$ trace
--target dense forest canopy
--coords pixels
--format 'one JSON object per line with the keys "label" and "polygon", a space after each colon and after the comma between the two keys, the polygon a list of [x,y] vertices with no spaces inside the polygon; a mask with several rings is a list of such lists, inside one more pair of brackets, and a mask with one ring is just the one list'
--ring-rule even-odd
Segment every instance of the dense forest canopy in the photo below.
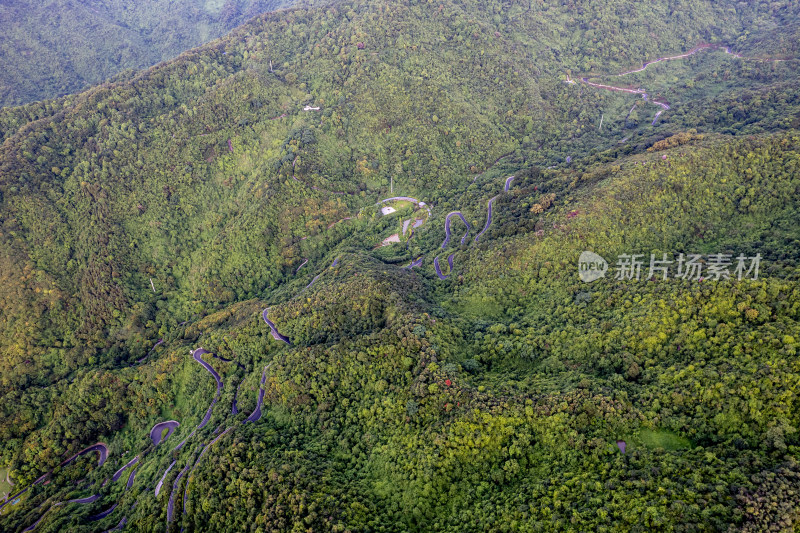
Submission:
{"label": "dense forest canopy", "polygon": [[185,50],[219,37],[258,14],[291,6],[296,2],[289,0],[162,0],[134,1],[108,0],[5,0],[0,6],[0,62],[0,106],[10,106],[76,92],[126,71],[122,76],[130,75],[133,69],[140,69],[175,57]]}
{"label": "dense forest canopy", "polygon": [[[800,69],[800,9],[795,2],[462,0],[414,1],[353,0],[262,14],[222,37],[146,70],[127,73],[84,92],[0,110],[0,477],[8,477],[0,529],[37,531],[130,529],[288,531],[794,531],[800,521],[800,414],[796,404],[800,375]],[[699,256],[705,270],[717,255],[761,259],[758,276],[615,279],[616,259],[626,254],[657,257]],[[588,285],[579,279],[578,257],[590,250],[609,261],[610,274]]]}

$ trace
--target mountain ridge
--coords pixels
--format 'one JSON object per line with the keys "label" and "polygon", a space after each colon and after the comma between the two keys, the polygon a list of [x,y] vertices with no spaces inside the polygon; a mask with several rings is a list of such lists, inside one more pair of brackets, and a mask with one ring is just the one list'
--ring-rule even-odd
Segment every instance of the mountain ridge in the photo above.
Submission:
{"label": "mountain ridge", "polygon": [[[602,67],[609,74],[710,41],[753,53],[745,28],[789,36],[794,4],[659,3],[631,11],[630,3],[414,2],[392,4],[371,0],[266,14],[178,58],[75,95],[0,110],[0,309],[1,458],[26,496],[0,514],[4,529],[85,529],[129,524],[139,529],[167,528],[353,531],[615,530],[764,528],[797,516],[800,506],[789,490],[797,475],[798,413],[794,407],[798,310],[797,201],[797,73],[791,64],[741,61],[720,53],[699,54],[651,68],[631,80],[670,102],[656,124],[641,97],[564,81]],[[576,258],[582,249],[610,259],[621,253],[763,253],[761,281],[578,280]],[[84,457],[60,469],[62,459],[98,441],[109,445],[106,465]],[[149,432],[162,421],[180,421],[173,443],[155,447]],[[144,458],[128,484],[103,482],[138,454]],[[397,212],[382,216],[376,202],[390,196],[412,197],[428,204],[393,202]],[[474,229],[462,244],[460,219],[448,241],[446,215],[455,211]],[[46,511],[49,503],[95,496],[99,500]],[[788,36],[770,49],[780,59],[794,50]],[[450,257],[446,280],[432,265]],[[389,235],[402,233],[401,243],[377,248]],[[420,217],[422,224],[406,235],[403,222]]]}

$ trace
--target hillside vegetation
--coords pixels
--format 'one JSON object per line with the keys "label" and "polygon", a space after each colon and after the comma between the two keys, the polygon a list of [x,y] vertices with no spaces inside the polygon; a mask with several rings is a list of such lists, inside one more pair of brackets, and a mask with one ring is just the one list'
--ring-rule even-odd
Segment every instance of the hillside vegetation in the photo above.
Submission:
{"label": "hillside vegetation", "polygon": [[[0,466],[8,466],[21,500],[0,510],[1,529],[47,531],[108,529],[120,524],[136,530],[372,531],[792,531],[800,517],[797,392],[800,333],[800,109],[796,43],[798,12],[793,2],[570,2],[394,2],[360,0],[262,15],[224,37],[163,64],[71,96],[0,110],[0,396]],[[613,279],[618,255],[669,256],[716,253],[762,257],[758,279]],[[580,252],[593,251],[610,262],[609,275],[588,285],[578,279]],[[706,43],[720,47],[653,65],[629,79],[614,75]],[[165,443],[155,445],[148,434],[155,423],[172,420],[181,424]],[[382,216],[375,203],[391,196],[411,197],[427,203],[397,202],[398,213]],[[62,466],[63,460],[99,441],[109,446],[107,462],[90,453]],[[650,97],[599,88],[578,80],[585,78],[622,87],[646,87]],[[403,221],[418,216],[424,223],[403,235]],[[138,461],[116,480],[104,482],[135,457]],[[398,244],[377,247],[392,234],[402,235]],[[220,373],[218,388],[201,360]],[[98,495],[90,502],[55,503]]]}
{"label": "hillside vegetation", "polygon": [[0,7],[0,62],[3,66],[0,76],[0,106],[11,106],[77,92],[126,71],[121,78],[131,75],[134,69],[140,69],[175,57],[185,50],[219,37],[256,15],[290,6],[295,2],[284,0],[150,0],[146,2],[128,2],[117,0],[5,0]]}

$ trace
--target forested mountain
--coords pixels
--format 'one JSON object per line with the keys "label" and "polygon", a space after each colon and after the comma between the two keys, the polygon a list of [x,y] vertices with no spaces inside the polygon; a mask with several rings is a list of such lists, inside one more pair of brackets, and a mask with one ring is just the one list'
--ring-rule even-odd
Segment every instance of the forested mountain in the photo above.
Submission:
{"label": "forested mountain", "polygon": [[[798,409],[800,318],[800,99],[797,39],[800,9],[794,2],[672,1],[350,1],[259,15],[228,35],[145,71],[130,73],[78,94],[0,110],[0,477],[16,483],[0,513],[1,530],[99,531],[111,528],[216,531],[793,531],[800,518]],[[653,258],[701,257],[702,275],[682,279],[647,273]],[[609,260],[609,275],[588,285],[579,278],[578,257],[589,250]],[[614,276],[618,256],[644,257],[641,276]],[[728,277],[713,274],[716,253],[729,260]],[[760,271],[735,272],[738,255]]]}
{"label": "forested mountain", "polygon": [[173,58],[188,49],[221,36],[256,15],[286,7],[296,3],[289,0],[151,0],[145,1],[99,0],[4,0],[0,5],[0,82],[0,106],[10,106],[76,92],[130,69],[140,69]]}

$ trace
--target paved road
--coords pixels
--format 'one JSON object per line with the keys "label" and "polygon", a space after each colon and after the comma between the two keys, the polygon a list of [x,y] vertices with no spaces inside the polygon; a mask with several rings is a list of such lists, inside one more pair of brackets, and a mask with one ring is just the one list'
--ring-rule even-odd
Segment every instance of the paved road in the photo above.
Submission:
{"label": "paved road", "polygon": [[[301,294],[307,289],[311,287],[319,278],[325,271],[324,271],[314,276],[310,283],[299,292],[295,297],[295,298]],[[338,257],[332,262],[331,268],[336,266],[339,261]],[[285,340],[280,338],[275,337],[277,341],[278,340]],[[289,344],[292,344],[287,341],[283,341]],[[267,322],[268,326],[270,323],[268,320]],[[266,322],[266,317],[265,320]],[[274,333],[273,336],[274,338]]]}
{"label": "paved road", "polygon": [[173,483],[173,485],[168,503],[167,512],[167,522],[171,522],[173,517],[175,494],[181,479],[191,466],[192,462],[188,460],[186,466],[181,471],[178,475]]}
{"label": "paved road", "polygon": [[[731,55],[736,58],[742,58],[742,56],[731,51],[729,47],[718,45],[705,44],[697,46],[685,53],[673,56],[661,57],[654,60],[644,62],[642,67],[620,73],[615,76],[620,77],[646,70],[648,66],[662,62],[686,58],[702,50],[719,49],[724,50],[725,53]],[[665,111],[671,109],[668,104],[654,100],[649,99],[647,92],[640,88],[632,89],[590,82],[585,76],[580,80],[586,84],[595,87],[610,90],[635,94],[641,94],[646,101],[662,107],[662,110],[657,112],[651,124],[655,125],[660,115]],[[571,80],[566,80],[570,83],[575,83]]]}
{"label": "paved road", "polygon": [[262,407],[264,395],[265,392],[263,388],[259,388],[259,390],[256,409],[254,411],[243,423],[252,422],[256,422],[261,418],[262,414]]}
{"label": "paved road", "polygon": [[408,201],[426,209],[430,217],[432,213],[430,207],[426,203],[422,202],[415,198],[402,196],[392,197],[381,200],[374,205],[379,205],[391,201]]}
{"label": "paved road", "polygon": [[234,415],[238,414],[237,400],[239,389],[243,380],[242,380],[236,389],[232,405],[232,410],[231,414]]}
{"label": "paved road", "polygon": [[725,53],[731,55],[736,58],[741,58],[743,57],[739,54],[731,52],[729,47],[724,47],[720,45],[713,45],[708,44],[704,45],[700,45],[695,47],[686,53],[674,56],[664,57],[645,62],[641,68],[635,69],[617,74],[617,76],[622,76],[643,71],[650,65],[665,61],[669,61],[688,57],[702,50],[715,49],[721,49],[725,51]]}
{"label": "paved road", "polygon": [[205,369],[211,373],[215,380],[217,385],[217,394],[220,394],[223,387],[223,384],[220,376],[212,366],[201,358],[203,354],[211,353],[201,347],[192,351],[192,355],[195,361],[202,365]]}
{"label": "paved road", "polygon": [[[267,318],[268,314],[269,308],[266,308],[262,313],[262,317],[265,322],[271,329],[271,334],[275,340],[281,341],[287,344],[287,345],[291,345],[289,338],[279,333],[274,323]],[[316,280],[319,275],[311,282]]]}
{"label": "paved road", "polygon": [[6,501],[2,502],[0,502],[0,510],[1,510],[8,504],[14,501],[19,497],[30,489],[30,487],[26,487],[26,488],[20,491],[13,495],[8,497]]}
{"label": "paved road", "polygon": [[136,364],[141,363],[147,359],[151,353],[155,350],[157,346],[161,345],[164,341],[164,339],[159,339],[159,340],[148,352],[144,357],[136,361]]}
{"label": "paved road", "polygon": [[445,223],[445,228],[446,236],[441,246],[442,249],[446,248],[447,244],[448,244],[451,237],[450,225],[450,221],[453,216],[458,216],[467,227],[466,233],[464,235],[461,240],[461,244],[463,244],[467,238],[471,227],[461,212],[457,211],[453,211],[446,216]]}
{"label": "paved road", "polygon": [[[206,451],[212,447],[216,442],[233,429],[233,426],[229,427],[222,433],[214,439],[206,446],[202,450],[197,460],[190,471],[190,476],[192,471],[197,467]],[[189,483],[187,479],[184,496],[183,503],[184,510],[184,514],[186,514],[186,492],[188,488]]]}
{"label": "paved road", "polygon": [[200,424],[182,441],[171,451],[179,450],[184,446],[186,442],[194,436],[196,432],[206,426],[210,419],[215,405],[220,397],[223,385],[220,375],[216,371],[211,365],[202,359],[202,355],[210,353],[213,356],[228,362],[232,361],[220,357],[202,348],[199,348],[192,351],[193,359],[199,363],[212,374],[216,382],[217,388],[216,393]]}
{"label": "paved road", "polygon": [[262,414],[262,408],[263,400],[265,392],[263,387],[265,383],[266,379],[266,371],[267,367],[266,366],[262,372],[262,378],[260,383],[259,392],[257,400],[257,404],[256,408],[252,414],[244,421],[244,423],[251,422],[256,422],[261,418]]}
{"label": "paved road", "polygon": [[586,84],[595,87],[613,91],[624,92],[634,94],[641,94],[644,100],[659,106],[663,108],[662,111],[657,112],[652,124],[654,125],[658,117],[665,110],[669,110],[670,106],[665,103],[650,99],[646,91],[640,88],[632,89],[596,83],[588,81],[588,78],[583,77],[581,81]]}
{"label": "paved road", "polygon": [[434,265],[437,275],[441,280],[445,280],[449,278],[452,274],[453,264],[454,253],[449,255],[447,259],[450,269],[450,274],[446,275],[442,274],[439,263],[438,256],[434,259]]}
{"label": "paved road", "polygon": [[187,478],[186,484],[184,488],[183,502],[183,514],[186,514],[186,509],[187,493],[188,489],[189,481],[191,474],[197,466],[198,462],[205,452],[206,448],[205,444],[200,447],[200,454],[191,469]]}
{"label": "paved road", "polygon": [[112,529],[108,532],[113,531],[120,530],[124,529],[124,528],[127,523],[127,517],[123,517],[117,525]]}
{"label": "paved road", "polygon": [[[88,453],[95,452],[99,452],[99,459],[98,466],[102,466],[102,464],[106,461],[108,454],[108,446],[104,443],[97,443],[82,450],[63,462],[62,462],[60,466],[65,466],[71,463],[78,457]],[[38,479],[42,479],[41,477]]]}
{"label": "paved road", "polygon": [[30,526],[22,531],[27,532],[28,532],[33,530],[46,515],[47,513],[46,511],[39,519]]}
{"label": "paved road", "polygon": [[[202,355],[209,353],[211,353],[202,348],[197,348],[192,353],[194,360],[201,364],[206,370],[210,372],[216,381],[217,389],[214,397],[202,421],[197,427],[195,431],[203,428],[209,422],[213,408],[221,394],[223,383],[220,376],[214,368],[208,363],[202,359]],[[192,435],[195,434],[193,430]]]}
{"label": "paved road", "polygon": [[132,486],[134,482],[135,476],[138,470],[139,469],[136,469],[132,470],[129,476],[129,478],[126,484],[126,490],[130,489]]}
{"label": "paved road", "polygon": [[476,236],[474,240],[477,243],[481,235],[488,230],[492,220],[492,209],[493,203],[497,196],[490,198],[487,204],[488,210],[487,221],[484,227]]}
{"label": "paved road", "polygon": [[663,110],[661,110],[656,113],[652,122],[651,125],[655,125],[659,116],[663,113]]}
{"label": "paved road", "polygon": [[134,464],[139,460],[139,456],[138,455],[135,457],[130,461],[119,469],[112,477],[112,482],[116,482],[121,476],[123,472]]}
{"label": "paved road", "polygon": [[422,265],[423,260],[423,256],[422,256],[415,260],[414,260],[406,267],[405,268],[410,270],[416,267],[418,267]]}
{"label": "paved road", "polygon": [[[479,234],[475,238],[474,242],[478,242],[479,238],[483,233],[487,231],[491,223],[492,219],[492,215],[493,203],[498,196],[494,196],[489,200],[487,205],[488,211],[486,224]],[[508,192],[510,189],[511,183],[515,178],[515,176],[509,176],[505,181],[504,188],[504,192]]]}
{"label": "paved road", "polygon": [[164,480],[169,472],[174,466],[176,463],[175,459],[173,461],[163,474],[155,489],[155,496],[158,496],[162,487]]}
{"label": "paved road", "polygon": [[[209,352],[201,347],[192,351],[193,358],[213,375],[217,385],[217,391],[207,412],[200,424],[176,449],[178,449],[200,429],[208,423],[214,407],[221,393],[223,386],[220,374],[201,357]],[[174,514],[175,495],[180,482],[188,471],[190,476],[208,449],[234,428],[229,427],[207,445],[203,446],[195,463],[188,462],[174,481],[168,504],[167,513],[168,521],[172,521]],[[158,423],[151,429],[150,438],[155,446],[167,438],[181,425],[175,420]],[[262,373],[256,409],[243,423],[258,421],[262,416],[262,409],[265,392],[266,372],[268,365]],[[471,227],[461,212],[455,211],[448,214],[445,221],[446,238],[441,248],[446,248],[451,235],[450,223],[452,216],[458,216],[467,228],[461,240],[462,245],[468,237]],[[99,452],[99,466],[107,460],[108,448],[104,443],[98,443],[79,452],[66,461],[62,465],[70,464],[78,456],[95,451]],[[268,318],[269,307],[263,311],[262,316],[275,339],[290,344],[289,339],[278,332],[276,326]],[[439,279],[446,279],[452,275],[454,255],[452,252],[447,259],[451,274],[446,276],[441,273],[438,256],[434,260],[434,265]],[[112,481],[117,481],[125,471],[141,460],[140,456],[136,456],[112,475]],[[487,202],[487,224],[474,240],[477,240],[491,226],[493,198]],[[158,496],[168,474],[177,462],[173,461],[163,474],[155,489],[155,495]],[[63,503],[92,503],[102,497],[98,494],[87,497],[71,500]],[[89,518],[97,521],[111,514],[119,504],[115,503],[110,508]],[[138,468],[132,468],[126,486],[126,491],[132,487]],[[381,201],[402,200],[412,201],[426,207],[430,214],[430,208],[415,199],[408,197],[395,197]],[[8,498],[7,502],[0,504],[0,510],[7,503],[19,497],[29,489],[27,488]],[[186,503],[189,484],[187,480],[183,498],[184,514],[186,513]],[[409,269],[422,265],[423,256],[411,262]],[[507,192],[514,177],[510,176],[506,181],[504,190]],[[127,522],[127,517],[123,517],[116,529],[123,527]],[[49,474],[45,474],[35,481],[34,485],[42,482]],[[232,410],[233,414],[238,413],[235,396]],[[148,355],[164,341],[160,339],[151,349]],[[42,520],[43,516],[27,530],[31,530]],[[162,438],[163,429],[169,430],[166,437]],[[337,257],[330,267],[335,267],[339,261]],[[319,275],[312,280],[308,287],[318,279]],[[216,355],[211,355],[225,361],[230,361]]]}
{"label": "paved road", "polygon": [[104,518],[109,515],[115,510],[118,505],[118,503],[114,503],[111,507],[104,511],[88,518],[91,521],[96,521]]}
{"label": "paved road", "polygon": [[216,404],[217,400],[218,399],[214,398],[205,415],[201,422],[197,427],[196,429],[201,429],[206,426],[210,419],[214,405]]}
{"label": "paved road", "polygon": [[[154,425],[150,432],[150,436],[152,443],[156,446],[170,437],[176,428],[180,426],[179,422],[172,420],[158,423]],[[166,436],[162,438],[163,429],[168,429]]]}
{"label": "paved road", "polygon": [[[181,449],[190,438],[194,436],[194,435],[198,429],[203,429],[200,425],[194,429],[188,436],[175,447],[172,451],[176,451]],[[210,407],[206,414],[207,418],[211,418],[210,417],[211,408]],[[208,420],[205,419],[202,425],[203,427]],[[214,405],[213,401],[211,407]]]}
{"label": "paved road", "polygon": [[63,504],[72,503],[87,504],[96,501],[101,498],[101,494],[96,494],[91,496],[64,501]]}

